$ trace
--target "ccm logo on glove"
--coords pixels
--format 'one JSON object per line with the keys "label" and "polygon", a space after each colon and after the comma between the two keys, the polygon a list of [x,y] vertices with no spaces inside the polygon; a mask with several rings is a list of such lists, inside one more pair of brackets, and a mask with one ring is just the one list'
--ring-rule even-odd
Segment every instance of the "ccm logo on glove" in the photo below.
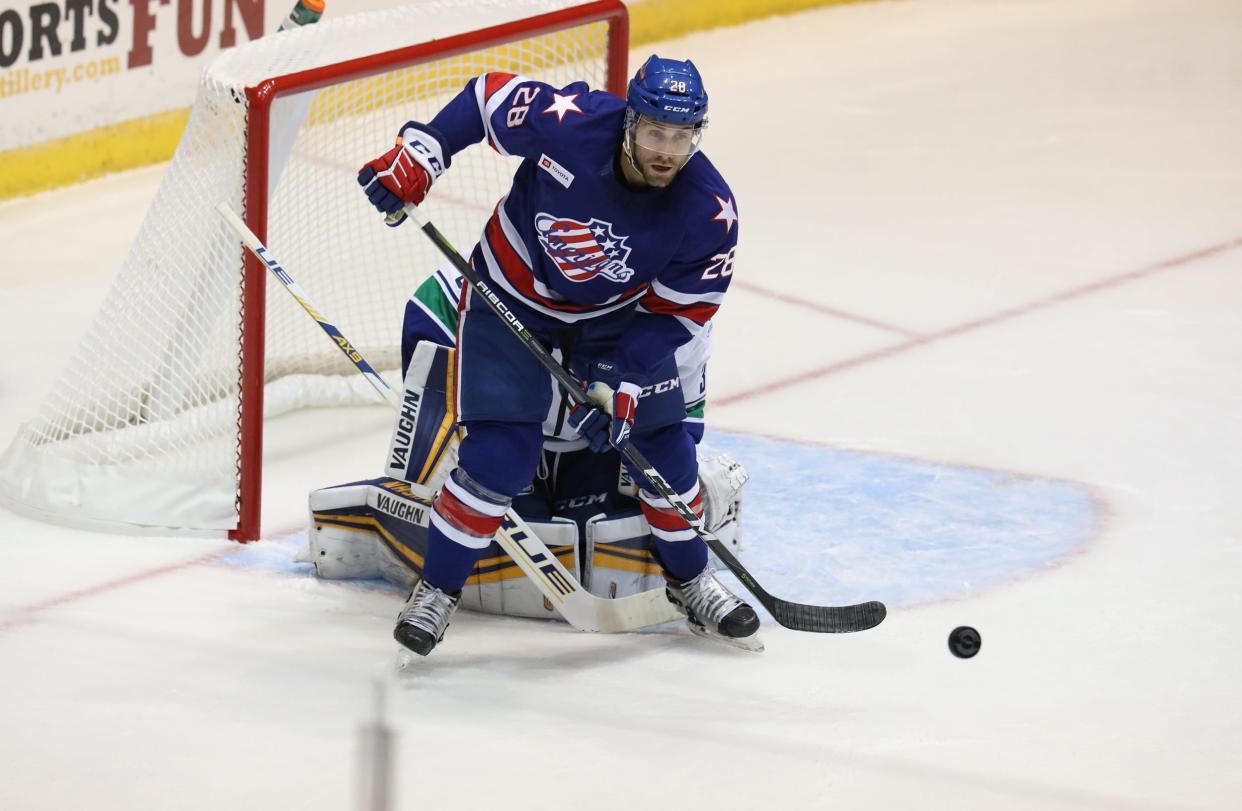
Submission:
{"label": "ccm logo on glove", "polygon": [[[440,143],[435,136],[410,121],[403,129],[394,147],[379,157],[365,164],[359,172],[358,181],[372,205],[383,214],[396,215],[408,204],[418,205],[424,200],[434,180],[440,176],[447,166]],[[403,221],[403,217],[389,222],[395,226]]]}

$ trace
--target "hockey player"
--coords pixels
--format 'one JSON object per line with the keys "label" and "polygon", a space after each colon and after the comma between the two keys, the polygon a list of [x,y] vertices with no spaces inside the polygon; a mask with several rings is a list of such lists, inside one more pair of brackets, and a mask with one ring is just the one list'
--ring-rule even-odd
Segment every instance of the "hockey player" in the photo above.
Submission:
{"label": "hockey player", "polygon": [[[310,495],[310,531],[308,545],[300,559],[314,564],[316,574],[324,579],[383,578],[409,589],[422,575],[428,544],[430,504],[455,466],[461,432],[454,430],[453,357],[458,320],[454,301],[460,298],[463,280],[456,268],[448,264],[423,282],[408,301],[402,331],[404,404],[395,421],[381,477],[317,488]],[[544,449],[534,482],[515,497],[501,533],[536,533],[569,570],[565,573],[596,599],[625,599],[656,589],[666,598],[666,585],[635,485],[616,450],[597,453],[566,424],[568,410],[559,389],[543,425]],[[466,578],[459,607],[519,617],[563,618],[577,625],[584,616],[566,614],[526,577],[504,543],[495,539]],[[705,527],[735,553],[739,552],[741,492],[749,476],[741,463],[728,454],[698,451],[698,478]],[[701,437],[711,333],[709,326],[677,351],[676,358],[686,405],[685,427],[693,438]],[[654,606],[622,615],[630,622],[664,623],[668,616]],[[750,650],[762,649],[758,634],[733,643]],[[651,605],[630,600],[629,606]]]}
{"label": "hockey player", "polygon": [[[535,483],[514,499],[514,509],[527,519],[557,516],[574,520],[585,531],[585,523],[600,513],[623,512],[639,508],[627,495],[630,489],[625,482],[618,484],[621,456],[609,446],[606,453],[591,452],[588,444],[569,423],[571,400],[558,386],[553,393],[553,404],[543,423],[544,453]],[[461,297],[465,281],[458,270],[448,263],[422,283],[407,302],[402,331],[402,373],[405,378],[418,343],[427,342],[455,348],[458,319],[456,303]],[[707,394],[707,364],[710,357],[712,324],[708,322],[692,339],[678,348],[674,356],[679,379],[670,387],[680,389],[685,404],[684,429],[697,445],[703,438],[703,423]],[[706,512],[717,517],[724,514],[746,476],[738,462],[730,457],[704,457],[700,453],[700,475],[704,458],[708,459],[708,475],[699,477]],[[720,473],[720,464],[729,470],[724,481],[711,474]],[[410,467],[421,471],[420,463],[412,460]]]}
{"label": "hockey player", "polygon": [[[461,297],[466,282],[462,274],[449,263],[421,283],[407,302],[402,327],[402,377],[406,375],[417,344],[426,341],[449,347],[455,347],[458,321],[457,303]],[[674,356],[680,379],[677,385],[682,391],[686,412],[684,423],[687,431],[696,443],[702,440],[707,388],[706,371],[712,348],[712,325],[709,321],[692,339],[678,348]],[[545,445],[567,450],[585,446],[585,442],[566,421],[567,412],[572,404],[566,394],[558,390],[555,395],[556,400],[544,423]]]}
{"label": "hockey player", "polygon": [[[358,179],[375,208],[388,215],[421,201],[458,151],[485,138],[500,154],[524,157],[508,195],[499,203],[469,261],[500,292],[505,304],[547,346],[560,351],[570,369],[589,382],[593,408],[575,408],[569,424],[600,452],[633,441],[693,509],[701,510],[694,442],[683,425],[684,401],[676,385],[675,350],[704,328],[720,304],[732,273],[738,221],[733,195],[713,165],[697,151],[706,121],[707,96],[695,65],[653,56],[636,72],[624,100],[575,82],[561,89],[506,73],[479,75],[429,123],[407,122],[395,147],[362,168]],[[436,498],[423,576],[398,618],[394,637],[415,652],[426,656],[442,638],[470,569],[491,540],[513,498],[532,482],[543,446],[542,422],[552,403],[550,376],[489,309],[467,291],[459,304],[457,389],[459,418],[468,430],[459,450],[459,464]],[[754,635],[760,625],[754,610],[715,579],[704,543],[668,503],[644,488],[640,497],[668,583],[669,594],[697,633],[741,640]]]}

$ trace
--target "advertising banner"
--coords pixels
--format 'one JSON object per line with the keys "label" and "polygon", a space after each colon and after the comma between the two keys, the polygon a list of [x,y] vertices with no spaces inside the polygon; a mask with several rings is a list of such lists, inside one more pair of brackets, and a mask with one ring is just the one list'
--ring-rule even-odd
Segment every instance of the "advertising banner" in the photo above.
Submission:
{"label": "advertising banner", "polygon": [[6,0],[0,14],[0,152],[131,119],[188,106],[192,101],[199,72],[220,50],[274,31],[292,4],[286,0]]}
{"label": "advertising banner", "polygon": [[[219,52],[276,31],[297,0],[0,0],[0,153],[126,121],[189,107],[193,101],[199,74]],[[336,0],[327,4],[327,17],[406,4],[410,0]]]}

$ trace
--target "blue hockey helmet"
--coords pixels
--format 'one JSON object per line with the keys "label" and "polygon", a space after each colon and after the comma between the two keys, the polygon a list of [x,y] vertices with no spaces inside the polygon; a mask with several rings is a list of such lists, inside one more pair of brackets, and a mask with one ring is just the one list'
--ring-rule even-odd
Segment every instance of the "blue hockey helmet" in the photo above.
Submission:
{"label": "blue hockey helmet", "polygon": [[662,124],[702,126],[707,116],[708,97],[697,69],[690,60],[680,61],[652,55],[639,69],[628,85],[627,105],[637,114]]}

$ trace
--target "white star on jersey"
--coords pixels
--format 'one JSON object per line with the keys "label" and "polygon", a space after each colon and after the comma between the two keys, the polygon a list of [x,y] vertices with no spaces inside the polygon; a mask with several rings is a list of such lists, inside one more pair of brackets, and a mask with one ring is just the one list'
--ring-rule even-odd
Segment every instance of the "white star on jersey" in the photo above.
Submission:
{"label": "white star on jersey", "polygon": [[544,110],[544,113],[556,113],[558,119],[558,123],[563,123],[564,117],[568,112],[576,112],[582,115],[583,111],[576,105],[575,100],[578,94],[564,96],[558,93],[553,93],[554,98],[552,103],[548,108]]}
{"label": "white star on jersey", "polygon": [[720,206],[720,211],[712,220],[725,222],[727,232],[731,232],[733,225],[737,222],[738,218],[732,198],[726,200],[719,197],[720,196],[713,195]]}

